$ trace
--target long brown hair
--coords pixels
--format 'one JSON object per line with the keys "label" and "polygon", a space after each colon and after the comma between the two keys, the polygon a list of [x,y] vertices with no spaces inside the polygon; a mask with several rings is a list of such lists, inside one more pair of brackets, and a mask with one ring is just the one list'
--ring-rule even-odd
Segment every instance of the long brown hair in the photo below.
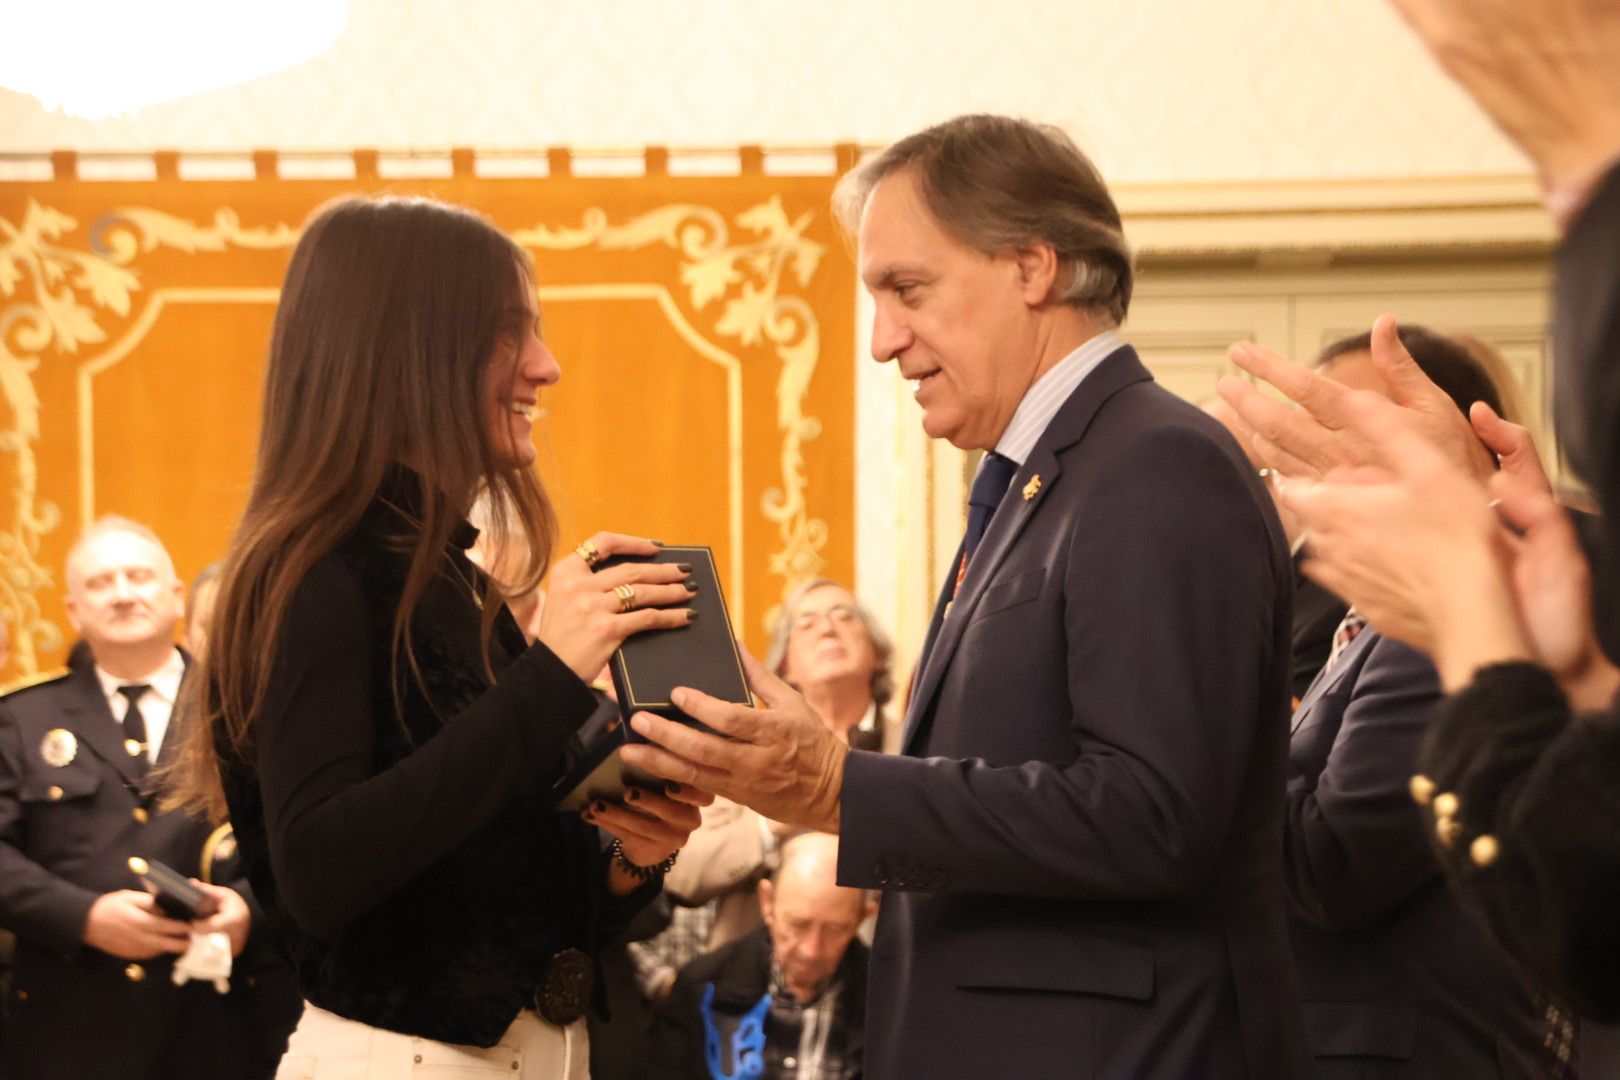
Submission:
{"label": "long brown hair", "polygon": [[[527,253],[470,210],[422,199],[346,197],[327,204],[313,215],[292,255],[275,318],[266,374],[259,446],[249,498],[225,558],[206,650],[186,702],[191,718],[171,782],[170,801],[220,819],[226,815],[217,750],[222,734],[237,753],[249,753],[254,718],[264,700],[284,619],[295,590],[314,565],[354,529],[388,475],[405,464],[419,483],[410,507],[419,527],[399,539],[408,550],[408,567],[391,639],[396,688],[405,668],[422,683],[408,633],[413,613],[431,579],[445,572],[444,549],[477,492],[484,491],[495,536],[520,532],[527,542],[513,545],[526,559],[516,580],[497,585],[513,594],[535,589],[550,559],[556,524],[553,510],[533,470],[497,466],[484,419],[484,376],[497,349],[519,348],[529,308],[522,294],[532,288]],[[499,604],[487,603],[484,618],[485,652]]]}

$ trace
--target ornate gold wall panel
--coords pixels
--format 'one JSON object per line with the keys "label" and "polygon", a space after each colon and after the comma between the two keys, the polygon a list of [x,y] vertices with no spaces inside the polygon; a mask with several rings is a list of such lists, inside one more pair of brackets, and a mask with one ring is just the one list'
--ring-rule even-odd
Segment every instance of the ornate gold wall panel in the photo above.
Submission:
{"label": "ornate gold wall panel", "polygon": [[616,178],[569,177],[566,154],[553,154],[550,178],[480,178],[469,153],[458,152],[448,179],[378,181],[373,154],[356,153],[357,180],[281,180],[264,154],[255,181],[182,181],[160,157],[156,181],[73,180],[71,159],[59,161],[56,181],[0,183],[0,605],[13,627],[14,655],[0,682],[57,662],[69,642],[61,607],[60,565],[76,531],[97,515],[114,511],[148,522],[165,538],[186,577],[222,552],[245,496],[257,431],[262,365],[279,284],[299,226],[313,208],[339,194],[366,190],[429,195],[480,208],[534,253],[549,343],[565,370],[537,428],[542,472],[558,504],[566,541],[606,528],[715,547],[737,627],[755,649],[763,648],[770,613],[786,592],[812,573],[853,579],[854,269],[838,245],[827,210],[832,177],[765,176],[755,155],[741,176],[692,178],[662,175],[663,155],[649,150],[647,176]]}

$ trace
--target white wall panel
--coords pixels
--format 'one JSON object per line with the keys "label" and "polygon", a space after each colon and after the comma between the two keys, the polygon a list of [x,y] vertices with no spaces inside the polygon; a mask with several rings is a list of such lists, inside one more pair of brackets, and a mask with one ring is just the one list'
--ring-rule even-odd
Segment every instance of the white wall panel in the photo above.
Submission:
{"label": "white wall panel", "polygon": [[[33,98],[0,90],[0,150],[229,149],[516,147],[618,144],[706,145],[745,142],[882,142],[967,109],[1008,111],[1058,123],[1076,136],[1115,182],[1471,175],[1522,172],[1525,165],[1438,70],[1383,0],[1106,0],[1006,0],[991,6],[960,0],[827,0],[761,3],[754,0],[352,0],[350,25],[328,55],[251,83],[149,108],[132,117],[94,122],[44,112]],[[217,47],[228,51],[254,32],[222,8]],[[72,50],[67,37],[61,42],[8,42],[6,47]]]}

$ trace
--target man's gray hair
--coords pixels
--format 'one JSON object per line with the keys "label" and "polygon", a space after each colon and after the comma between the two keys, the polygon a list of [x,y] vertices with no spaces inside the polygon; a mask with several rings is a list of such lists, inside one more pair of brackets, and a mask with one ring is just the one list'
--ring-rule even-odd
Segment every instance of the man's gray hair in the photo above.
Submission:
{"label": "man's gray hair", "polygon": [[853,237],[872,191],[882,179],[903,170],[914,177],[923,201],[943,230],[958,241],[987,254],[1040,242],[1052,246],[1063,266],[1051,299],[1104,317],[1117,327],[1126,318],[1133,287],[1133,260],[1124,237],[1120,216],[1099,172],[1068,136],[1058,128],[1008,117],[982,114],[961,116],[901,139],[854,169],[839,182],[833,197],[835,214],[842,228]]}
{"label": "man's gray hair", "polygon": [[71,589],[75,559],[87,544],[101,536],[111,533],[126,533],[138,536],[152,543],[161,555],[160,565],[165,568],[170,579],[176,577],[175,567],[171,556],[163,542],[151,528],[135,520],[117,515],[106,515],[89,524],[80,534],[69,551],[64,563],[65,583]]}

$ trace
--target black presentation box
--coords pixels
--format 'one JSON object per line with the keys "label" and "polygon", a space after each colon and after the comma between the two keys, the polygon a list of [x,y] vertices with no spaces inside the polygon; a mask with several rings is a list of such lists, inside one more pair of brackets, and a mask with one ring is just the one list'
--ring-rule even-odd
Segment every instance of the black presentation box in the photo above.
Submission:
{"label": "black presentation box", "polygon": [[640,633],[626,640],[609,662],[617,699],[618,724],[611,724],[611,705],[603,704],[580,732],[584,750],[552,789],[557,810],[577,810],[596,798],[617,798],[628,784],[658,786],[662,781],[625,769],[616,751],[626,741],[643,741],[627,723],[633,712],[646,711],[699,728],[704,726],[678,709],[670,699],[676,686],[687,686],[728,702],[752,705],[711,548],[704,546],[666,546],[651,556],[612,557],[598,565],[597,572],[628,562],[684,563],[692,566],[690,581],[699,586],[688,602],[699,618],[686,627]]}

